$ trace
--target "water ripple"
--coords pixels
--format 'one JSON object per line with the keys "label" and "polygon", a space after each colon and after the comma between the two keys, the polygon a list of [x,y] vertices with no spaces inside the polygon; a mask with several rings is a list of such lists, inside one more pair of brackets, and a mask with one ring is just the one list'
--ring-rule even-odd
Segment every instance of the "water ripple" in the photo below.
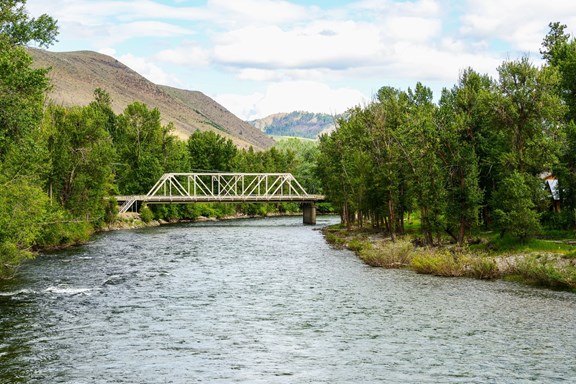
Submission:
{"label": "water ripple", "polygon": [[384,270],[367,267],[349,252],[331,249],[315,229],[301,225],[301,218],[266,219],[180,225],[104,234],[83,248],[43,256],[25,265],[20,278],[8,284],[0,295],[0,382],[15,383],[352,383],[489,383],[568,382],[576,376],[576,327],[576,295],[530,288],[500,281],[489,282],[418,275],[410,271]]}

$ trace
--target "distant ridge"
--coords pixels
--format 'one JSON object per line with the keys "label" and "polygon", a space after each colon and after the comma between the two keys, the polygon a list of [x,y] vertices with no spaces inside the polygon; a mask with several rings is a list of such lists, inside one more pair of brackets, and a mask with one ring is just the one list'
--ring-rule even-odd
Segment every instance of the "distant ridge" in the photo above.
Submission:
{"label": "distant ridge", "polygon": [[109,56],[90,51],[66,52],[59,53],[30,48],[29,52],[33,58],[35,67],[51,67],[49,75],[54,86],[48,96],[53,102],[67,106],[76,105],[86,105],[93,100],[93,93],[96,88],[102,88],[110,94],[113,102],[112,107],[116,113],[121,113],[127,105],[137,101],[144,103],[150,108],[159,108],[164,124],[172,122],[178,136],[184,139],[196,130],[205,131],[209,130],[231,139],[240,147],[246,148],[252,146],[257,149],[265,149],[271,147],[274,143],[273,139],[236,116],[212,99],[198,91],[190,91],[154,84],[122,63]]}
{"label": "distant ridge", "polygon": [[277,136],[286,136],[299,137],[311,139],[316,139],[322,134],[332,132],[335,128],[335,120],[339,117],[328,114],[298,111],[287,113],[279,113],[267,116],[261,119],[254,120],[249,122],[254,127],[270,135]]}

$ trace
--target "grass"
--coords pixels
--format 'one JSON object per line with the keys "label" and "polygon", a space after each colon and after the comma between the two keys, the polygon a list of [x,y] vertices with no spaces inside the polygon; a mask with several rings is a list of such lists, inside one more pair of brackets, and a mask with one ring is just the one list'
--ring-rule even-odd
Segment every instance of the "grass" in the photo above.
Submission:
{"label": "grass", "polygon": [[489,251],[495,254],[503,254],[513,252],[517,253],[520,252],[525,253],[538,252],[566,253],[576,249],[575,247],[559,239],[554,240],[538,238],[532,239],[522,243],[508,236],[501,237],[497,234],[493,233],[484,233],[479,236],[481,240],[480,244],[471,245],[470,249],[478,251]]}
{"label": "grass", "polygon": [[510,273],[516,278],[523,282],[534,285],[548,287],[558,289],[563,289],[576,292],[576,260],[572,259],[568,262],[564,262],[556,257],[551,257],[547,255],[531,255],[524,258],[517,263],[514,270]]}
{"label": "grass", "polygon": [[381,240],[374,243],[370,243],[370,246],[364,246],[357,252],[359,257],[368,265],[377,267],[394,268],[401,268],[409,266],[411,264],[414,253],[414,246],[409,241],[401,240],[394,242],[386,240]]}

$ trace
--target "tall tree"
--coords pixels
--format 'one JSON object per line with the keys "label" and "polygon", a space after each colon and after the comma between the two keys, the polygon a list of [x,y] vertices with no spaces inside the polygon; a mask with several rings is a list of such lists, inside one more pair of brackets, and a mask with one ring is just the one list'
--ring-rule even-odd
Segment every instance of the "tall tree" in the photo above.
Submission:
{"label": "tall tree", "polygon": [[44,156],[43,148],[39,144],[39,127],[42,117],[44,94],[48,87],[47,70],[31,68],[32,60],[23,47],[32,43],[48,47],[55,39],[57,32],[56,22],[50,16],[44,15],[37,19],[30,18],[25,9],[25,1],[8,0],[0,2],[0,278],[10,277],[21,260],[28,255],[27,250],[34,244],[42,229],[41,223],[45,217],[47,198],[40,187]]}
{"label": "tall tree", "polygon": [[50,172],[48,180],[49,195],[57,197],[59,203],[76,217],[83,216],[90,220],[97,220],[102,218],[104,214],[104,197],[110,193],[112,178],[112,162],[115,156],[110,135],[105,128],[108,118],[95,104],[83,107],[66,107],[51,105],[46,110],[45,127],[50,158]]}
{"label": "tall tree", "polygon": [[[499,78],[489,100],[490,124],[500,141],[494,146],[498,148],[494,161],[498,169],[494,179],[496,186],[495,196],[504,201],[510,200],[507,196],[514,197],[517,191],[510,190],[510,186],[518,187],[521,182],[530,190],[531,202],[523,198],[517,202],[523,202],[524,206],[514,205],[513,208],[519,212],[509,212],[506,216],[498,215],[501,221],[508,217],[514,217],[534,209],[542,202],[542,190],[539,175],[543,172],[552,170],[558,161],[562,132],[560,128],[565,112],[565,107],[556,91],[559,81],[558,72],[550,67],[537,68],[525,58],[520,60],[505,62],[498,68]],[[493,196],[490,200],[493,207],[498,208],[499,205]],[[517,232],[520,238],[528,236],[521,232]],[[516,225],[527,225],[518,221]],[[531,217],[532,222],[538,217]],[[536,224],[529,228],[537,228]],[[502,226],[502,222],[496,224]]]}
{"label": "tall tree", "polygon": [[478,149],[482,153],[482,94],[488,92],[491,84],[490,79],[486,76],[481,76],[470,68],[462,72],[458,83],[449,91],[444,89],[439,105],[438,122],[441,127],[440,132],[441,148],[438,153],[444,166],[446,177],[447,205],[446,210],[447,230],[455,238],[459,245],[463,245],[466,231],[474,227],[478,220],[478,215],[482,202],[483,194],[480,186]]}
{"label": "tall tree", "polygon": [[417,203],[420,210],[421,227],[425,242],[431,246],[434,242],[434,235],[439,237],[446,227],[443,214],[446,207],[446,173],[438,155],[441,149],[439,131],[435,119],[437,107],[432,101],[432,90],[418,82],[414,90],[409,89],[408,93],[410,101],[410,107],[406,135],[408,142],[406,146],[411,148],[412,160],[414,167],[414,176]]}

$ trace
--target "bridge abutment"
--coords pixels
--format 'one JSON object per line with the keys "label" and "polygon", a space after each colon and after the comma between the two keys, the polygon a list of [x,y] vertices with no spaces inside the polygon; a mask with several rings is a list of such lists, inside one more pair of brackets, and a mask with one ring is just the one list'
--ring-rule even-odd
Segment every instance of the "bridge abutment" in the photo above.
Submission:
{"label": "bridge abutment", "polygon": [[314,203],[303,203],[302,207],[303,211],[303,224],[308,225],[315,225],[316,223],[316,207]]}

